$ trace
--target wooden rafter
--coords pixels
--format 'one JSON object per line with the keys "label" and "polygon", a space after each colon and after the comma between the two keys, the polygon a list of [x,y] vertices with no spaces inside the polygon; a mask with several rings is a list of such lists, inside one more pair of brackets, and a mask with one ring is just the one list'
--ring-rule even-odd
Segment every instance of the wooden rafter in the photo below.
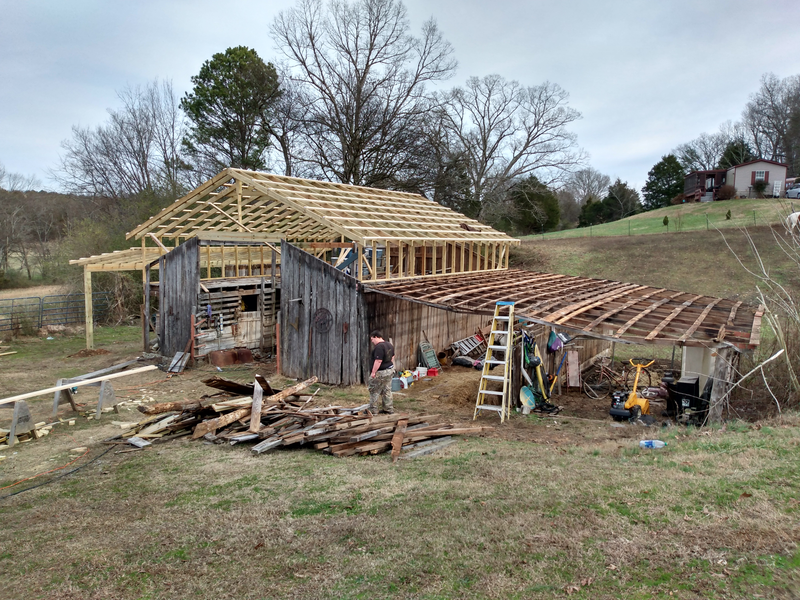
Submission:
{"label": "wooden rafter", "polygon": [[515,270],[490,271],[450,275],[427,278],[366,282],[368,290],[454,311],[490,314],[496,300],[515,301],[517,314],[530,321],[563,328],[599,338],[624,342],[691,345],[717,345],[716,334],[721,325],[730,324],[726,331],[727,341],[741,348],[748,348],[759,339],[752,334],[759,329],[755,307],[728,300],[699,296],[657,288],[611,281]]}
{"label": "wooden rafter", "polygon": [[[238,169],[227,169],[180,199],[129,233],[127,237],[139,239],[152,232],[159,240],[191,237],[201,231],[242,232],[256,232],[274,234],[293,242],[324,240],[340,237],[367,245],[378,244],[450,244],[451,253],[456,251],[452,243],[472,243],[495,244],[491,258],[485,258],[486,266],[504,267],[508,257],[508,246],[519,241],[465,216],[415,194],[280,176]],[[448,268],[452,269],[453,258],[448,258]]]}

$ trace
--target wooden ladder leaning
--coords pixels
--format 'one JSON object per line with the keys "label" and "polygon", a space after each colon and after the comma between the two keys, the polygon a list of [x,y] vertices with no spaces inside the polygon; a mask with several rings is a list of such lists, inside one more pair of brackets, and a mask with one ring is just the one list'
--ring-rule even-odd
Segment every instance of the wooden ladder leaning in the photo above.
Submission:
{"label": "wooden ladder leaning", "polygon": [[[473,420],[477,418],[479,411],[490,411],[499,413],[501,422],[510,417],[511,401],[510,403],[511,387],[510,383],[512,355],[514,319],[514,302],[504,301],[498,301],[496,305],[490,333],[487,342],[487,348],[476,403]],[[487,390],[490,382],[502,382],[502,391]],[[490,370],[495,366],[502,366],[502,374],[490,374]],[[495,353],[503,353],[503,359],[495,358]]]}

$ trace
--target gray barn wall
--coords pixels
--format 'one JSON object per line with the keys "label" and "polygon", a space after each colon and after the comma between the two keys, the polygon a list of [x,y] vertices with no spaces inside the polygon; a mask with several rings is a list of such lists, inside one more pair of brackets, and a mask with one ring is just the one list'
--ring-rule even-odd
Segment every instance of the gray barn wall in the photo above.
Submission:
{"label": "gray barn wall", "polygon": [[159,321],[158,334],[160,346],[159,352],[164,356],[172,356],[177,352],[183,352],[192,335],[191,322],[192,309],[197,300],[200,285],[198,241],[194,236],[159,259]]}
{"label": "gray barn wall", "polygon": [[[303,380],[316,375],[321,383],[340,385],[354,385],[363,381],[363,370],[369,343],[363,295],[359,294],[357,280],[319,259],[284,241],[281,245],[282,276],[281,285],[280,354],[282,375]],[[319,309],[326,309],[330,314],[330,322],[326,324],[322,318],[325,312]],[[313,322],[316,314],[319,321]]]}
{"label": "gray barn wall", "polygon": [[437,351],[444,350],[454,342],[475,334],[479,328],[488,333],[492,316],[453,312],[397,298],[374,292],[366,293],[370,327],[381,331],[387,339],[391,338],[395,348],[395,364],[398,369],[413,369],[418,365],[417,350],[419,343],[427,339]]}

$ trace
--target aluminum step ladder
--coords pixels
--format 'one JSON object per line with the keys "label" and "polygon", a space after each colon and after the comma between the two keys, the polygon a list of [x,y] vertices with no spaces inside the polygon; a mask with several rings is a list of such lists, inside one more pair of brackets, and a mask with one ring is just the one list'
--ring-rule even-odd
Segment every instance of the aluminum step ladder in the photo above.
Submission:
{"label": "aluminum step ladder", "polygon": [[[506,301],[498,301],[496,305],[490,333],[487,342],[487,348],[476,403],[473,420],[477,419],[479,411],[487,411],[499,413],[501,423],[510,417],[510,403],[511,387],[510,383],[513,340],[514,312],[514,302]],[[502,382],[502,391],[488,390],[489,382]],[[502,366],[502,374],[490,374],[490,369],[495,366]],[[502,352],[502,359],[498,357]]]}

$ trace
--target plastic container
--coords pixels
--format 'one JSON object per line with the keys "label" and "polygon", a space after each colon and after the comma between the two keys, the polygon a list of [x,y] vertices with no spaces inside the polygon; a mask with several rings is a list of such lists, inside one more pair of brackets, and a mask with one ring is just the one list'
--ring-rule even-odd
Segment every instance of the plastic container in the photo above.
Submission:
{"label": "plastic container", "polygon": [[391,389],[393,392],[402,390],[403,388],[403,383],[401,379],[399,378],[393,378],[392,380]]}
{"label": "plastic container", "polygon": [[419,366],[415,369],[418,374],[419,378],[426,377],[428,374],[428,369],[425,367]]}
{"label": "plastic container", "polygon": [[436,368],[428,368],[427,372],[427,376],[438,376],[439,372],[440,371]]}
{"label": "plastic container", "polygon": [[667,442],[664,442],[660,440],[642,440],[639,444],[640,448],[659,449],[667,446]]}

